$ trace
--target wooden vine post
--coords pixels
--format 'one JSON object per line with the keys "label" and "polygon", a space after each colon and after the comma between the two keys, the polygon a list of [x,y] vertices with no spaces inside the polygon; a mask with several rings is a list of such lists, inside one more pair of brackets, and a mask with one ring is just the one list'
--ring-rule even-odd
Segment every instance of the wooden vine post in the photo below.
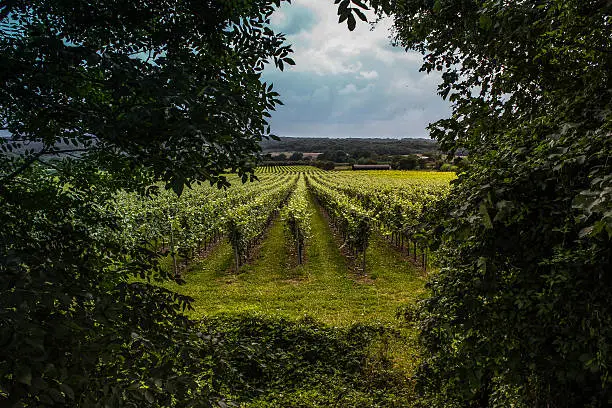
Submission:
{"label": "wooden vine post", "polygon": [[236,271],[238,273],[240,266],[240,260],[239,253],[237,245],[235,245],[234,248],[234,255],[235,259]]}
{"label": "wooden vine post", "polygon": [[366,256],[367,244],[367,240],[365,240],[363,244],[363,248],[362,265],[363,275],[366,275]]}
{"label": "wooden vine post", "polygon": [[174,232],[173,223],[173,219],[170,215],[170,209],[168,209],[168,212],[170,224],[170,249],[173,265],[173,273],[176,278],[178,275],[178,269],[176,255],[175,247]]}

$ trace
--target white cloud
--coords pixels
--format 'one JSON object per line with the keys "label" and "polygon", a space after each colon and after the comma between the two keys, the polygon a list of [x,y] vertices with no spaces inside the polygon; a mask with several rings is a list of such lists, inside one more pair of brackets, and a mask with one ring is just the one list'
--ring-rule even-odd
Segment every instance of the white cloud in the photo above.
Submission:
{"label": "white cloud", "polygon": [[[295,0],[292,5],[285,5],[279,12],[287,12],[292,7],[306,8],[312,12],[318,19],[311,29],[302,31],[293,36],[289,36],[289,40],[295,45],[297,67],[293,68],[299,71],[312,72],[322,75],[356,72],[354,68],[356,60],[362,61],[365,66],[368,61],[382,62],[388,65],[399,63],[421,63],[421,56],[414,52],[399,52],[390,46],[389,34],[392,23],[390,19],[382,19],[372,30],[369,24],[359,20],[356,28],[352,33],[348,30],[345,23],[338,23],[337,8],[330,0]],[[366,13],[372,21],[376,17],[371,13]]]}
{"label": "white cloud", "polygon": [[275,26],[281,26],[286,23],[288,19],[286,13],[282,10],[276,10],[272,15],[270,19],[272,25]]}
{"label": "white cloud", "polygon": [[351,83],[345,86],[337,92],[339,93],[337,94],[343,95],[347,95],[353,93],[357,93],[357,89],[355,85]]}
{"label": "white cloud", "polygon": [[364,79],[369,80],[378,78],[378,72],[374,70],[370,71],[361,71],[357,77],[359,79]]}
{"label": "white cloud", "polygon": [[423,57],[415,52],[406,52],[390,45],[389,34],[391,26],[391,20],[382,20],[371,32],[369,24],[359,21],[355,31],[349,32],[345,23],[339,24],[335,5],[329,0],[294,0],[291,5],[285,5],[273,15],[272,21],[288,33],[287,38],[295,52],[292,57],[298,64],[281,73],[267,68],[264,79],[273,81],[286,105],[273,114],[272,124],[276,134],[290,136],[332,136],[427,137],[427,124],[449,115],[449,104],[436,95],[436,87],[440,80],[438,74],[427,75],[419,72]]}
{"label": "white cloud", "polygon": [[361,88],[358,88],[355,84],[351,83],[350,83],[342,87],[338,90],[338,94],[341,95],[359,94],[363,94],[374,89],[374,85],[373,84],[369,84],[365,87]]}

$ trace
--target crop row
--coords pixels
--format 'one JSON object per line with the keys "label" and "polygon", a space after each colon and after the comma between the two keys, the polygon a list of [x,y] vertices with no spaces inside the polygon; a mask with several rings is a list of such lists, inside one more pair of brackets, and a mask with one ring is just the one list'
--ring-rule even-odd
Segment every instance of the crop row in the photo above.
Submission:
{"label": "crop row", "polygon": [[298,176],[292,174],[285,182],[274,187],[261,192],[251,201],[233,208],[228,212],[225,224],[228,237],[233,249],[235,258],[236,270],[238,270],[243,261],[247,259],[251,249],[255,243],[261,236],[274,215],[276,215],[281,206],[285,203],[295,186]]}
{"label": "crop row", "polygon": [[[248,203],[257,203],[277,192],[289,189],[296,177],[291,175],[282,176],[262,175],[258,183],[241,184],[237,177],[228,179],[233,184],[229,189],[223,189],[202,185],[186,190],[179,198],[172,191],[162,190],[156,195],[146,198],[133,194],[122,193],[115,197],[116,211],[120,221],[117,231],[126,247],[144,246],[155,250],[162,249],[170,253],[175,261],[175,272],[177,255],[187,259],[216,242],[228,232],[230,211],[234,220],[238,215],[233,214]],[[239,211],[247,211],[246,207]]]}
{"label": "crop row", "polygon": [[452,175],[441,173],[422,173],[411,179],[404,175],[403,178],[382,177],[378,174],[374,175],[350,172],[318,173],[313,178],[320,187],[334,190],[348,197],[353,203],[362,207],[372,218],[372,223],[378,227],[386,237],[402,248],[407,247],[409,255],[412,247],[412,255],[416,262],[418,254],[424,267],[426,266],[428,253],[426,240],[427,232],[423,230],[423,215],[427,207],[432,205],[449,192],[449,181]]}
{"label": "crop row", "polygon": [[373,214],[364,208],[358,200],[343,193],[338,191],[333,187],[321,182],[320,178],[309,176],[307,178],[309,188],[319,203],[326,211],[334,228],[341,234],[345,245],[349,248],[356,257],[362,255],[362,269],[365,274],[366,259],[365,256],[369,241],[370,234],[374,223]]}
{"label": "crop row", "polygon": [[302,263],[305,244],[310,231],[310,215],[308,209],[308,189],[325,210],[334,228],[341,234],[344,246],[356,257],[361,256],[365,272],[365,254],[374,228],[403,248],[406,243],[416,261],[418,244],[423,265],[426,265],[426,242],[422,224],[423,215],[428,206],[448,193],[450,176],[443,173],[408,174],[356,172],[342,172],[302,171],[302,166],[279,167],[283,172],[258,171],[259,182],[242,184],[236,176],[230,176],[231,188],[223,189],[201,185],[187,190],[178,198],[173,192],[160,189],[159,193],[147,199],[134,194],[119,194],[115,197],[116,211],[120,221],[117,231],[127,248],[144,247],[157,251],[161,250],[171,255],[174,262],[175,274],[178,270],[177,258],[188,260],[223,237],[227,237],[232,246],[237,269],[247,259],[251,250],[271,220],[283,206],[282,215],[288,238],[297,251],[298,263]]}
{"label": "crop row", "polygon": [[308,193],[304,177],[300,176],[297,186],[288,203],[282,212],[282,218],[285,225],[285,229],[290,240],[296,248],[298,264],[302,264],[303,260],[303,254],[306,241],[310,236],[311,228],[311,214],[308,208]]}

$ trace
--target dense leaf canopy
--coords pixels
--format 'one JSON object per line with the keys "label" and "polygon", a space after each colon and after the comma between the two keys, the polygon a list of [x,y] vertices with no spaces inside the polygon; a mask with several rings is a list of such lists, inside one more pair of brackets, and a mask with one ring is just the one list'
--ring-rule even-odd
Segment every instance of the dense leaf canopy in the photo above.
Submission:
{"label": "dense leaf canopy", "polygon": [[[123,1],[93,2],[77,1],[17,1],[5,3],[0,10],[2,32],[0,74],[3,86],[0,92],[1,126],[12,134],[13,144],[1,143],[3,150],[19,148],[26,142],[38,142],[38,149],[18,159],[14,166],[54,155],[59,150],[83,151],[97,156],[99,168],[120,172],[126,168],[145,167],[158,178],[168,181],[178,191],[195,180],[218,180],[219,173],[228,168],[244,172],[253,171],[253,157],[259,150],[258,142],[269,134],[269,127],[265,119],[278,101],[271,88],[259,82],[264,63],[273,61],[282,69],[285,63],[293,63],[283,37],[269,29],[266,24],[276,1],[214,2]],[[12,171],[2,168],[8,174],[0,179],[2,185],[9,181]]]}
{"label": "dense leaf canopy", "polygon": [[[424,53],[423,72],[439,71],[443,74],[438,93],[453,102],[453,116],[430,125],[431,134],[445,152],[468,149],[472,165],[460,175],[446,204],[432,219],[433,245],[441,247],[442,271],[431,279],[432,295],[416,313],[425,352],[419,375],[422,388],[435,406],[528,406],[607,406],[612,398],[610,340],[612,336],[611,260],[612,216],[612,88],[612,2],[605,0],[551,0],[529,1],[470,0],[403,0],[368,2],[381,14],[391,14],[394,21],[394,38],[398,45]],[[340,21],[347,20],[349,29],[354,28],[347,15],[364,5],[360,1],[340,1]]]}
{"label": "dense leaf canopy", "polygon": [[0,4],[0,127],[6,132],[0,140],[0,346],[0,406],[207,406],[219,398],[211,389],[202,353],[206,348],[188,320],[178,314],[189,304],[186,298],[144,283],[144,278],[173,278],[158,267],[159,250],[147,242],[125,245],[113,205],[113,195],[119,188],[142,191],[161,180],[177,192],[197,181],[227,184],[221,173],[228,168],[248,178],[258,157],[260,139],[271,135],[266,119],[278,102],[276,93],[259,78],[265,63],[293,64],[283,37],[268,28],[268,18],[280,1],[108,1],[10,1]]}

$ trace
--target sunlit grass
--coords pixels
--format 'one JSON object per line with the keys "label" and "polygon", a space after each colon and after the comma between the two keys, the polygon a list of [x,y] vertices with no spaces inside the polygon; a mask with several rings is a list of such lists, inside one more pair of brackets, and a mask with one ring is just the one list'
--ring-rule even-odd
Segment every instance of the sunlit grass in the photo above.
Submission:
{"label": "sunlit grass", "polygon": [[[312,235],[307,246],[305,264],[297,265],[294,253],[288,246],[282,222],[277,218],[267,233],[258,252],[249,264],[243,266],[238,274],[232,271],[233,253],[230,244],[224,241],[204,259],[192,264],[186,272],[184,285],[166,284],[168,288],[193,297],[193,310],[187,313],[194,319],[220,315],[258,315],[264,317],[282,317],[296,321],[308,317],[327,325],[338,327],[348,327],[355,324],[380,325],[387,327],[390,332],[372,344],[370,354],[375,365],[383,355],[392,360],[395,371],[410,379],[419,359],[414,330],[400,327],[396,315],[399,308],[413,303],[425,293],[423,272],[385,241],[374,234],[367,252],[367,277],[362,276],[351,270],[351,263],[342,255],[338,241],[333,235],[327,222],[310,196],[309,203],[312,214]],[[390,335],[393,331],[399,335]]]}
{"label": "sunlit grass", "polygon": [[398,307],[412,302],[424,292],[424,280],[422,273],[382,240],[374,238],[367,253],[367,265],[368,277],[364,279],[347,268],[347,263],[323,216],[317,211],[311,200],[312,218],[312,236],[307,247],[305,264],[297,266],[287,246],[282,223],[278,219],[268,231],[259,251],[250,264],[243,266],[238,274],[230,272],[233,254],[230,245],[224,242],[205,259],[191,265],[185,276],[187,284],[180,286],[173,284],[168,286],[172,289],[194,298],[194,310],[189,312],[191,317],[196,318],[223,313],[253,312],[296,319],[308,316],[326,324],[344,326],[356,323],[372,323],[393,324]]}

